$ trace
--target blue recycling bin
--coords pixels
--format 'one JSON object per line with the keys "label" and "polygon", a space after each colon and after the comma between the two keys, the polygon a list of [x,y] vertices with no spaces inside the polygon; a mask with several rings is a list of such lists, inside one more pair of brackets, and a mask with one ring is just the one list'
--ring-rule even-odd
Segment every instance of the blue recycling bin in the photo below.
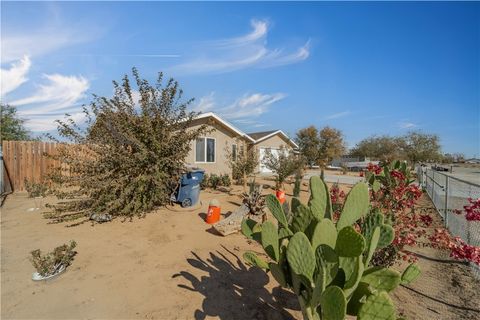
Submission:
{"label": "blue recycling bin", "polygon": [[193,169],[183,174],[180,180],[180,184],[176,196],[176,202],[180,203],[182,207],[189,207],[194,205],[198,202],[200,193],[200,184],[203,179],[205,171],[200,169]]}

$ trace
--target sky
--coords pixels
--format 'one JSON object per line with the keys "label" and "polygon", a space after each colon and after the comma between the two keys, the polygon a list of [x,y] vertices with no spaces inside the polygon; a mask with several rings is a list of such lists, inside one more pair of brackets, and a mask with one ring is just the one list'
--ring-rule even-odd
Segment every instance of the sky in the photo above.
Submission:
{"label": "sky", "polygon": [[119,80],[135,66],[143,77],[154,82],[160,70],[179,81],[186,97],[195,98],[191,110],[217,113],[245,132],[281,129],[293,137],[299,129],[311,125],[321,128],[328,125],[342,130],[349,148],[370,135],[402,135],[412,130],[439,135],[444,152],[462,152],[468,157],[480,157],[480,3],[416,2],[294,2],[177,3],[145,2],[9,2],[1,1],[1,101],[16,106],[31,131],[36,134],[55,130],[54,120],[63,118],[66,112],[81,122],[81,106],[92,101],[92,94],[109,97],[113,94],[112,80]]}

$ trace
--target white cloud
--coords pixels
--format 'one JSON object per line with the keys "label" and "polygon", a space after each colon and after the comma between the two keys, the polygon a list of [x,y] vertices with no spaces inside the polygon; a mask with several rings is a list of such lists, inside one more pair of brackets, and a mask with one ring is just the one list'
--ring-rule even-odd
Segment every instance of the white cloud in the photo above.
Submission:
{"label": "white cloud", "polygon": [[411,129],[419,126],[417,124],[405,121],[404,122],[400,122],[398,123],[398,127],[402,129]]}
{"label": "white cloud", "polygon": [[221,117],[243,126],[254,128],[270,126],[269,125],[258,121],[258,117],[269,111],[270,107],[275,103],[285,98],[287,96],[283,93],[263,94],[264,93],[245,94],[225,107],[224,104],[220,105],[216,100],[213,92],[199,99],[198,104],[193,107],[193,111],[210,112],[214,112],[221,116]]}
{"label": "white cloud", "polygon": [[241,98],[236,100],[234,103],[227,107],[219,109],[218,112],[228,119],[252,118],[257,117],[263,114],[268,111],[270,106],[274,103],[283,99],[287,96],[282,93],[267,94],[255,93],[253,94],[246,94]]}
{"label": "white cloud", "polygon": [[251,20],[252,31],[246,35],[222,40],[205,42],[201,53],[183,63],[176,65],[171,68],[171,72],[176,73],[192,74],[203,73],[222,73],[229,72],[249,67],[266,68],[274,67],[296,63],[306,60],[310,54],[310,40],[304,45],[290,53],[285,53],[283,49],[271,49],[266,46],[269,27],[267,21]]}
{"label": "white cloud", "polygon": [[[64,118],[64,115],[47,114],[45,115],[29,116],[26,120],[25,125],[28,129],[34,132],[40,132],[53,130],[57,128],[57,123],[56,125],[55,120]],[[83,112],[74,112],[76,113],[71,113],[69,118],[73,119],[77,124],[79,124],[84,121],[85,115]]]}
{"label": "white cloud", "polygon": [[198,112],[207,112],[212,111],[215,107],[215,105],[214,92],[212,92],[208,95],[200,98],[198,103],[193,107],[193,111]]}
{"label": "white cloud", "polygon": [[54,74],[48,75],[46,74],[42,76],[47,80],[47,84],[40,84],[35,92],[30,96],[9,102],[14,106],[35,105],[35,107],[20,112],[24,115],[41,114],[56,112],[62,109],[73,106],[85,97],[85,93],[89,87],[89,81],[81,76],[66,76],[58,74]]}
{"label": "white cloud", "polygon": [[212,41],[211,44],[221,47],[227,47],[242,46],[247,45],[252,42],[262,39],[267,35],[268,31],[268,21],[262,21],[253,19],[251,21],[251,25],[253,29],[252,32],[247,34],[243,36],[220,40],[216,41]]}
{"label": "white cloud", "polygon": [[2,36],[1,59],[2,63],[13,61],[26,54],[30,56],[37,56],[47,54],[63,47],[85,42],[90,41],[92,37],[98,35],[98,32],[85,32],[85,28],[74,31],[63,25],[62,26],[46,27],[36,31],[31,31],[27,33],[9,33],[5,32]]}
{"label": "white cloud", "polygon": [[8,93],[14,90],[24,83],[28,80],[27,75],[31,66],[31,62],[29,57],[26,54],[23,58],[18,61],[11,63],[10,68],[6,69],[1,68],[0,79],[0,95],[2,98]]}
{"label": "white cloud", "polygon": [[85,94],[89,87],[89,81],[81,76],[65,76],[59,74],[43,75],[46,83],[38,85],[36,90],[32,95],[8,102],[10,104],[18,107],[18,114],[27,120],[24,126],[33,131],[48,131],[56,128],[54,121],[58,119],[65,113],[70,113],[73,118],[77,120],[83,119],[83,113],[79,112],[80,109],[78,104],[85,98]]}
{"label": "white cloud", "polygon": [[347,116],[351,114],[351,112],[349,111],[344,111],[342,112],[341,112],[329,115],[324,118],[326,120],[330,120],[339,118]]}

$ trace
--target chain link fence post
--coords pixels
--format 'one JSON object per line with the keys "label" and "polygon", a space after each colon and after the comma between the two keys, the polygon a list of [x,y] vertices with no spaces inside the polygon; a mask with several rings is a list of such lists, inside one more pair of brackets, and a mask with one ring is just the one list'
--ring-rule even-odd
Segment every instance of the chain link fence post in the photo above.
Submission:
{"label": "chain link fence post", "polygon": [[444,212],[444,216],[445,228],[448,228],[448,206],[449,182],[449,177],[447,174],[445,182],[445,197]]}

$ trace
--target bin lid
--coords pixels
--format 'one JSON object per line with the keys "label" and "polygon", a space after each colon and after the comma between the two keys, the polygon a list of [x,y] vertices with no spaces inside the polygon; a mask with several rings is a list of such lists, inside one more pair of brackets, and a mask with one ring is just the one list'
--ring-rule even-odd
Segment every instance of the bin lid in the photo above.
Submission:
{"label": "bin lid", "polygon": [[204,173],[205,171],[206,170],[196,167],[188,167],[188,165],[186,168],[186,172],[200,172]]}

